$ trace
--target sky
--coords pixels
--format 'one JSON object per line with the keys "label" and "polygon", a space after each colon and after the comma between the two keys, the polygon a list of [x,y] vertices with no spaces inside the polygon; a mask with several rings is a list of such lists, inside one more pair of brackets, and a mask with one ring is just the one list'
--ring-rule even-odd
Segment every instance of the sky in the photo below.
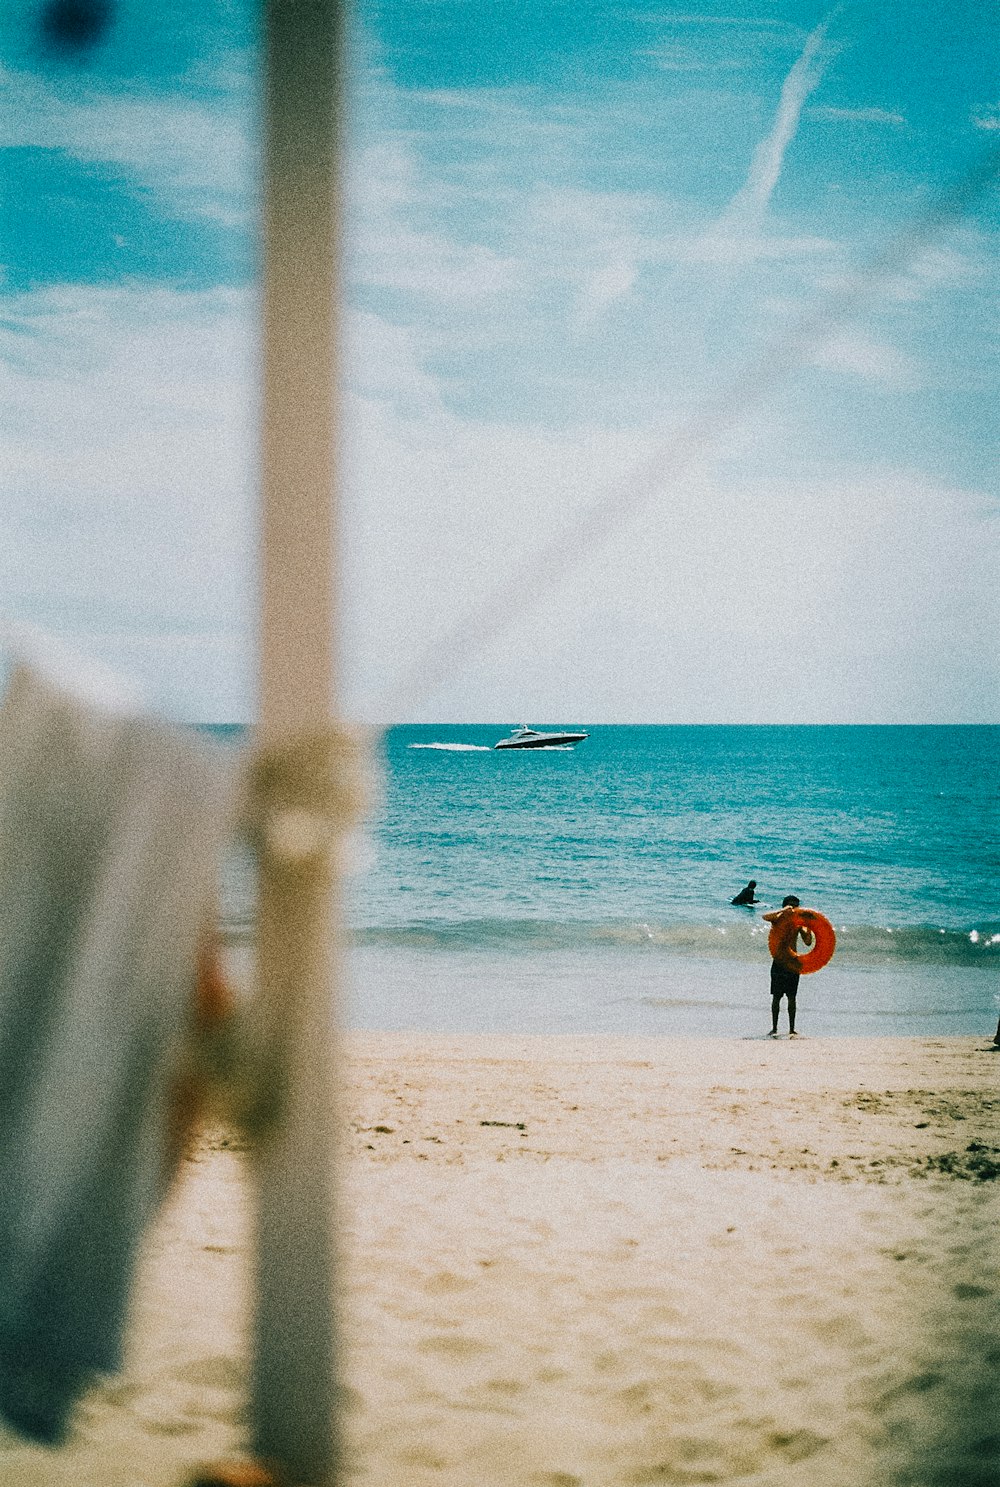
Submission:
{"label": "sky", "polygon": [[[1000,145],[1000,27],[992,0],[862,0],[833,7],[804,0],[361,0],[351,18],[344,146],[342,472],[344,711],[363,721],[1000,723],[1000,640],[995,573],[1000,535],[998,185],[975,171]],[[238,0],[117,0],[106,35],[83,56],[55,56],[41,44],[37,2],[0,0],[0,563],[5,621],[37,624],[142,681],[152,701],[194,721],[249,720],[254,712],[260,56],[254,8]]]}

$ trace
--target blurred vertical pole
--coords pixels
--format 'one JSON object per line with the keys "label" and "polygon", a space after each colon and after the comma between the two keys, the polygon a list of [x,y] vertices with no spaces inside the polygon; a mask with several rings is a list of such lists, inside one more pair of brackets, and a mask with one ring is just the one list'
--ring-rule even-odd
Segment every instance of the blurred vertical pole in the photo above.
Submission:
{"label": "blurred vertical pole", "polygon": [[[299,747],[332,735],[337,711],[336,665],[335,444],[339,137],[344,0],[265,0],[262,490],[259,749],[274,760],[290,762],[292,801],[313,795],[310,760]],[[252,1383],[253,1445],[258,1455],[276,1464],[291,1482],[326,1487],[337,1473],[333,1247],[333,1035],[337,902],[335,856],[329,835],[321,832],[286,862],[262,852],[258,936],[258,995],[272,1039],[277,1116],[262,1141],[259,1156],[256,1329]]]}

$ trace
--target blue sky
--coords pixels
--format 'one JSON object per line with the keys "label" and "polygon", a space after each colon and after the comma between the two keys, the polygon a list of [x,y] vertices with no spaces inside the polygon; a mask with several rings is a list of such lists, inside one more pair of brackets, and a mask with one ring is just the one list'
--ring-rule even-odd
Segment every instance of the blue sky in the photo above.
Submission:
{"label": "blue sky", "polygon": [[[1000,144],[1000,30],[992,3],[866,3],[599,4],[589,0],[370,0],[354,12],[346,152],[345,293],[345,673],[349,711],[367,719],[587,721],[1000,721],[1000,654],[994,574],[997,552],[998,192],[995,184],[921,244],[906,239],[939,190]],[[74,64],[41,51],[32,7],[6,0],[0,13],[3,414],[0,557],[8,618],[38,622],[145,680],[155,699],[200,720],[247,717],[253,708],[258,66],[254,11],[240,0],[120,0],[106,41]],[[749,366],[804,315],[846,296],[853,313],[816,329],[765,396]],[[858,304],[844,286],[889,242],[901,244],[899,268]],[[679,440],[725,388],[718,425],[680,460]]]}

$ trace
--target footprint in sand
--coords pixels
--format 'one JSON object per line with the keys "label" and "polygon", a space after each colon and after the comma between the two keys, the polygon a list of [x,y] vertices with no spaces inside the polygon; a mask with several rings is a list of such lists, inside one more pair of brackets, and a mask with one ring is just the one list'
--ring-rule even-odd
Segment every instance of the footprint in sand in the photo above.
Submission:
{"label": "footprint in sand", "polygon": [[825,1438],[806,1428],[784,1432],[775,1430],[767,1437],[767,1445],[785,1461],[793,1463],[806,1459],[822,1448],[827,1442]]}
{"label": "footprint in sand", "polygon": [[485,1381],[480,1387],[480,1391],[490,1396],[502,1398],[513,1398],[523,1393],[526,1387],[525,1383],[520,1379],[507,1377],[494,1377]]}
{"label": "footprint in sand", "polygon": [[126,1377],[115,1382],[104,1385],[98,1392],[98,1397],[101,1402],[113,1406],[128,1406],[141,1395],[144,1386],[135,1377]]}
{"label": "footprint in sand", "polygon": [[475,1282],[471,1279],[451,1271],[441,1271],[430,1277],[424,1284],[423,1289],[431,1295],[455,1294],[469,1289]]}
{"label": "footprint in sand", "polygon": [[637,1382],[619,1391],[617,1396],[627,1413],[633,1418],[651,1413],[654,1409],[658,1399],[658,1391],[655,1386],[645,1382]]}
{"label": "footprint in sand", "polygon": [[549,1365],[538,1368],[534,1376],[536,1382],[542,1384],[560,1383],[571,1376],[569,1370],[560,1366]]}
{"label": "footprint in sand", "polygon": [[195,1433],[201,1429],[201,1422],[183,1417],[170,1405],[150,1404],[134,1410],[134,1416],[143,1431],[148,1434],[174,1437]]}
{"label": "footprint in sand", "polygon": [[624,1479],[636,1487],[688,1487],[695,1483],[725,1482],[729,1474],[725,1461],[720,1458],[712,1442],[683,1436],[671,1443],[671,1457],[651,1464],[638,1466]]}
{"label": "footprint in sand", "polygon": [[418,1350],[424,1353],[436,1353],[459,1360],[470,1358],[479,1355],[488,1350],[487,1345],[475,1339],[451,1334],[437,1334],[423,1339],[416,1344]]}
{"label": "footprint in sand", "polygon": [[221,1355],[197,1360],[187,1364],[175,1371],[174,1376],[178,1381],[200,1388],[206,1388],[236,1390],[246,1386],[246,1369],[240,1361],[228,1356]]}
{"label": "footprint in sand", "polygon": [[419,1445],[404,1449],[398,1453],[398,1460],[404,1467],[413,1467],[427,1471],[438,1473],[446,1471],[455,1464],[453,1459],[428,1446]]}

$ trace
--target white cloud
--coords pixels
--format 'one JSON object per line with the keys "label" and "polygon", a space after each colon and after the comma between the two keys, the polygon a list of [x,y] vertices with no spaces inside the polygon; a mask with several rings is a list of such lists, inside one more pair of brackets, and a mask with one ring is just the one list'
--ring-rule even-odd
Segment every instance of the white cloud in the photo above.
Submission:
{"label": "white cloud", "polygon": [[511,100],[508,91],[484,88],[448,89],[414,89],[413,97],[424,103],[447,109],[453,109],[476,114],[501,112],[508,113],[511,107]]}
{"label": "white cloud", "polygon": [[348,198],[360,211],[376,216],[385,216],[404,208],[433,205],[432,184],[420,167],[420,159],[411,142],[390,136],[364,146],[347,159],[347,178]]}
{"label": "white cloud", "polygon": [[[467,170],[460,187],[444,184],[425,163],[413,142],[400,137],[362,151],[350,171],[348,266],[351,282],[377,290],[408,294],[464,315],[477,310],[510,321],[524,316],[542,284],[558,286],[556,293],[571,298],[576,329],[591,328],[607,309],[631,290],[643,261],[656,255],[655,242],[636,225],[657,205],[639,193],[588,191],[571,185],[497,183],[485,165],[481,180]],[[502,250],[467,234],[460,238],[451,227],[460,213],[475,217],[481,209],[487,220],[483,231],[502,236],[507,246]]]}
{"label": "white cloud", "polygon": [[[1000,521],[984,495],[909,471],[804,464],[795,475],[778,472],[795,452],[796,431],[755,418],[726,442],[726,464],[666,477],[655,431],[579,425],[558,432],[457,418],[444,410],[415,422],[398,418],[390,396],[353,401],[348,425],[350,690],[353,711],[383,721],[409,715],[434,720],[540,715],[642,721],[811,721],[990,720],[1000,707],[999,628],[993,598],[992,558]],[[858,335],[834,348],[853,373],[886,381],[902,370],[891,353]],[[574,560],[539,568],[539,550],[559,551],[561,534],[586,530],[590,505],[603,494],[607,519],[593,542],[567,538],[560,550]],[[802,656],[802,667],[775,669],[777,653]],[[649,499],[632,505],[630,489],[649,480]],[[750,464],[771,473],[750,477]]]}
{"label": "white cloud", "polygon": [[[411,96],[443,116],[433,123],[436,161],[453,156],[463,163],[443,170],[423,154],[421,129],[401,125],[401,95],[382,79],[369,80],[368,110],[389,119],[389,134],[361,151],[350,167],[350,279],[372,290],[416,297],[452,311],[448,334],[459,339],[466,333],[458,318],[479,312],[484,351],[492,335],[539,314],[539,300],[547,294],[551,317],[568,317],[551,331],[592,336],[615,308],[632,302],[647,270],[686,264],[729,271],[755,263],[838,257],[838,247],[818,233],[763,233],[762,222],[806,98],[819,80],[827,27],[819,26],[808,36],[784,81],[774,123],[756,151],[745,184],[721,219],[700,232],[691,225],[697,208],[651,192],[586,190],[563,179],[559,161],[585,150],[594,119],[584,111],[551,104],[539,110],[518,90],[424,92]],[[525,184],[510,176],[509,160],[524,160]],[[690,17],[664,18],[664,24],[686,24]]]}
{"label": "white cloud", "polygon": [[356,224],[350,245],[351,278],[353,282],[443,301],[475,301],[504,292],[518,283],[521,269],[517,261],[476,243],[462,243],[441,233],[415,231],[399,221],[383,221]]}
{"label": "white cloud", "polygon": [[663,11],[645,15],[645,19],[650,23],[672,26],[683,26],[699,28],[712,27],[746,29],[765,31],[777,31],[785,34],[795,32],[796,28],[789,22],[772,18],[699,14],[680,12]]}
{"label": "white cloud", "polygon": [[661,28],[667,33],[699,34],[703,50],[705,43],[731,45],[730,37],[735,37],[735,43],[744,57],[750,48],[786,48],[791,45],[801,47],[805,34],[802,28],[789,21],[759,16],[734,16],[667,12],[645,13],[641,19],[652,27]]}
{"label": "white cloud", "polygon": [[650,59],[659,70],[667,72],[691,73],[745,70],[749,64],[747,56],[734,56],[722,58],[708,58],[691,46],[673,42],[665,42],[643,50],[638,54]]}
{"label": "white cloud", "polygon": [[425,370],[411,332],[371,313],[346,314],[344,322],[345,362],[351,369],[351,382],[355,393],[362,398],[370,398],[390,407],[401,420],[410,422],[416,419],[440,419],[446,415],[439,382]]}
{"label": "white cloud", "polygon": [[893,347],[878,343],[861,331],[854,329],[844,329],[833,334],[814,350],[810,358],[812,364],[823,369],[861,378],[866,381],[897,389],[912,388],[915,384],[915,368],[910,360]]}
{"label": "white cloud", "polygon": [[774,234],[760,237],[737,221],[723,220],[710,225],[702,232],[667,240],[663,244],[659,256],[665,259],[694,264],[729,266],[749,265],[758,262],[776,262],[820,257],[837,259],[840,252],[839,245],[829,238],[804,235],[791,236]]}
{"label": "white cloud", "polygon": [[[660,434],[645,411],[656,397],[675,411],[713,369],[703,330],[708,293],[733,286],[732,267],[755,265],[722,338],[738,361],[757,332],[843,263],[847,250],[817,232],[761,228],[821,62],[820,27],[787,76],[775,119],[726,218],[699,234],[692,223],[703,207],[648,193],[580,189],[576,163],[592,137],[580,112],[446,91],[422,99],[455,119],[453,140],[477,148],[427,151],[417,126],[387,133],[351,167],[352,273],[367,310],[347,315],[347,604],[351,709],[367,717],[394,717],[416,670],[445,661],[444,677],[423,673],[423,716],[545,715],[668,719],[841,717],[996,717],[998,698],[991,562],[997,531],[978,494],[904,470],[789,469],[811,438],[755,420],[725,478],[719,468],[658,481]],[[52,624],[147,677],[197,716],[232,716],[247,692],[255,472],[249,296],[57,290],[6,300],[0,570],[8,612]],[[99,128],[96,96],[51,97],[17,136],[84,150],[86,158],[119,158],[193,210],[209,210],[220,152],[233,181],[241,177],[239,128],[201,138],[198,111],[121,113]],[[875,420],[884,389],[913,387],[915,367],[890,345],[858,331],[839,331],[813,360],[875,389],[861,417]],[[977,271],[970,239],[952,233],[902,276],[897,297],[915,299],[964,284]],[[609,530],[560,576],[529,567],[533,553],[577,522],[604,491]],[[497,413],[490,378],[504,351],[531,392],[523,424]],[[457,379],[471,363],[487,368],[480,417],[457,415],[441,366]],[[774,680],[774,651],[785,646],[807,658],[803,673]],[[652,500],[624,521],[630,483],[648,479]],[[603,396],[618,398],[618,417],[596,412]],[[596,332],[616,307],[622,313],[603,340]],[[522,179],[510,164],[515,152],[533,166]],[[572,169],[557,170],[567,138]]]}
{"label": "white cloud", "polygon": [[[74,72],[59,80],[0,67],[0,84],[6,105],[0,118],[0,147],[21,146],[63,150],[80,161],[117,164],[141,183],[160,193],[164,207],[175,214],[209,217],[231,225],[248,221],[248,198],[256,173],[256,151],[248,121],[240,111],[224,111],[216,98],[211,104],[182,96],[167,97],[133,96],[81,80]],[[248,103],[249,89],[237,86],[234,97]]]}
{"label": "white cloud", "polygon": [[[352,713],[378,721],[399,716],[406,696],[419,698],[416,715],[441,719],[562,713],[587,720],[991,718],[1000,704],[993,583],[997,519],[982,496],[908,471],[802,468],[795,478],[779,469],[795,446],[795,430],[754,420],[727,442],[727,465],[663,477],[654,430],[577,423],[558,431],[455,416],[441,398],[421,334],[366,313],[351,323],[345,481],[349,701]],[[143,674],[156,697],[202,719],[244,716],[249,690],[255,461],[248,295],[61,290],[7,299],[3,420],[7,436],[0,482],[0,573],[7,615],[45,623],[106,660]],[[574,528],[603,491],[607,526],[560,572],[531,565],[542,546]],[[886,350],[856,337],[834,349],[857,375],[892,375]],[[775,681],[774,650],[801,654],[808,663]],[[649,479],[650,499],[626,519],[630,483]]]}
{"label": "white cloud", "polygon": [[506,292],[518,282],[521,270],[517,261],[475,241],[460,241],[454,236],[425,224],[445,203],[443,190],[423,164],[418,152],[402,139],[392,139],[364,148],[350,165],[347,255],[350,278],[354,283],[414,295],[442,302],[476,302]]}
{"label": "white cloud", "polygon": [[595,324],[606,310],[629,294],[635,283],[638,270],[634,258],[624,250],[617,259],[610,261],[595,271],[584,285],[579,297],[577,313],[580,329],[586,329]]}
{"label": "white cloud", "polygon": [[975,128],[984,131],[995,131],[1000,130],[1000,112],[973,116],[972,121]]}
{"label": "white cloud", "polygon": [[[160,700],[202,717],[218,717],[219,699],[247,695],[246,656],[234,672],[233,654],[245,648],[252,555],[256,436],[253,420],[251,297],[231,292],[192,293],[64,288],[6,298],[2,303],[4,335],[0,407],[5,436],[0,457],[0,574],[7,617],[39,623],[83,644],[116,665],[140,665]],[[162,668],[175,643],[187,656],[198,650],[198,666]]]}
{"label": "white cloud", "polygon": [[865,107],[847,108],[824,105],[812,105],[807,110],[809,117],[831,122],[868,123],[901,126],[906,124],[906,118],[898,112],[875,107]]}
{"label": "white cloud", "polygon": [[975,228],[952,230],[950,235],[955,241],[935,244],[922,250],[886,288],[887,297],[902,302],[918,302],[938,293],[968,288],[983,279],[989,271],[983,261],[984,243]]}

